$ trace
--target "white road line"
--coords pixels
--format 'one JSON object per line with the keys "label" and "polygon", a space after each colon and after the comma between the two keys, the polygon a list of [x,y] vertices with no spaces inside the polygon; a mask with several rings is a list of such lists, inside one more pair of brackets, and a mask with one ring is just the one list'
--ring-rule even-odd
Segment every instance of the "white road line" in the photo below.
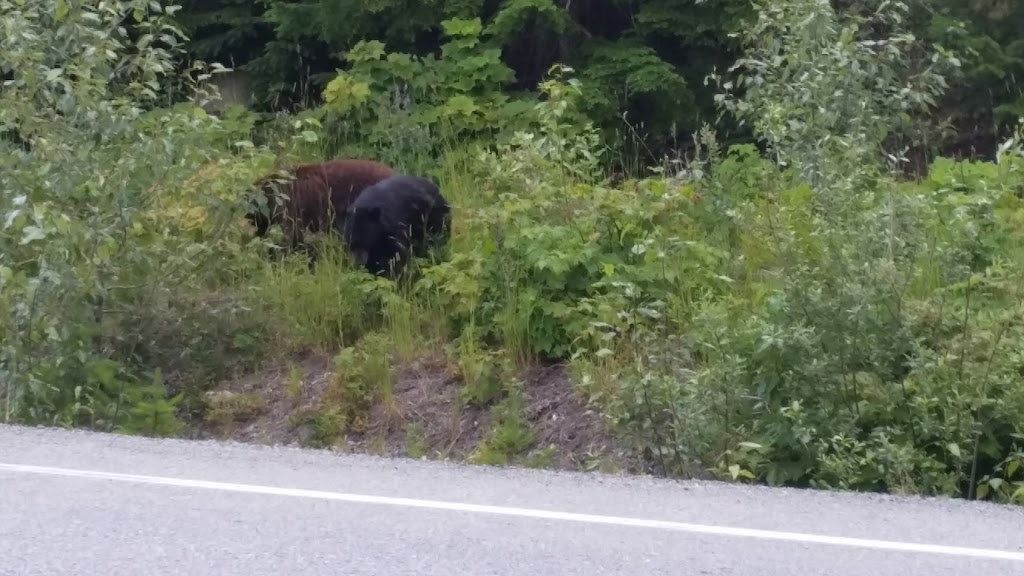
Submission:
{"label": "white road line", "polygon": [[998,550],[841,537],[799,533],[694,524],[690,523],[507,507],[334,492],[140,475],[4,463],[0,462],[0,471],[119,481],[137,483],[316,499],[501,515],[510,516],[648,528],[727,536],[765,539],[899,551],[974,557],[1024,562],[1024,553]]}

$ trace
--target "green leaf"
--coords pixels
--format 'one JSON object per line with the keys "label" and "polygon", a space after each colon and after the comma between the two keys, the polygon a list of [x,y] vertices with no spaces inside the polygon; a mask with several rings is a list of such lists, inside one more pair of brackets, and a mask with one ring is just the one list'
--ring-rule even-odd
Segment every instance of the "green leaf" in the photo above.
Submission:
{"label": "green leaf", "polygon": [[1012,501],[1017,503],[1024,502],[1024,483],[1021,483],[1017,489],[1013,492],[1010,498]]}
{"label": "green leaf", "polygon": [[479,36],[483,29],[482,20],[479,17],[470,19],[454,18],[442,21],[441,23],[444,34],[449,37],[475,37]]}
{"label": "green leaf", "polygon": [[989,485],[986,483],[982,483],[978,485],[976,492],[976,497],[979,499],[985,499],[989,492]]}
{"label": "green leaf", "polygon": [[46,238],[47,234],[43,229],[37,226],[27,226],[23,231],[22,238],[18,245],[25,245],[35,241]]}
{"label": "green leaf", "polygon": [[955,457],[960,458],[962,457],[960,447],[955,443],[947,443],[947,448]]}
{"label": "green leaf", "polygon": [[458,94],[448,99],[443,106],[443,112],[445,116],[471,116],[480,109],[472,97],[462,94]]}

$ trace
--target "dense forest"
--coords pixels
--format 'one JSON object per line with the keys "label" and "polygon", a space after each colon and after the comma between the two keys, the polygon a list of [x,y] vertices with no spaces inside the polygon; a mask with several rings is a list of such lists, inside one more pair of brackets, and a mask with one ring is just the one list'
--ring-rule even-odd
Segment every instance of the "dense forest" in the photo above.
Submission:
{"label": "dense forest", "polygon": [[[494,464],[645,473],[807,487],[1024,501],[1024,97],[1015,79],[1024,71],[1024,5],[1010,0],[718,0],[372,0],[189,0],[176,5],[149,0],[0,0],[0,422],[79,427],[130,434],[221,438]],[[374,159],[407,173],[435,177],[454,214],[451,241],[435,258],[421,258],[402,282],[372,276],[358,266],[335,233],[315,237],[316,266],[300,251],[280,251],[281,230],[255,238],[244,217],[258,179],[274,170],[339,157]]]}
{"label": "dense forest", "polygon": [[[692,136],[704,122],[716,123],[722,143],[750,142],[752,135],[721,114],[714,104],[715,88],[704,79],[733,65],[743,49],[739,34],[749,25],[757,3],[746,0],[582,0],[431,1],[379,0],[368,4],[337,0],[198,0],[184,3],[180,19],[191,37],[190,52],[196,57],[232,66],[251,74],[254,108],[264,112],[307,109],[324,105],[324,89],[340,70],[366,70],[371,58],[386,58],[390,65],[375,69],[375,88],[402,91],[415,106],[480,106],[474,111],[536,89],[548,69],[556,63],[573,67],[583,86],[581,111],[598,125],[608,143],[618,148],[620,165],[632,170],[692,151]],[[959,72],[946,78],[949,87],[913,135],[919,170],[934,155],[992,159],[998,142],[1024,111],[1024,99],[1015,80],[1024,70],[1024,8],[1009,0],[907,0],[903,28],[918,39],[903,56],[907,75],[926,64],[928,50],[936,44],[955,53],[961,64]],[[845,15],[863,18],[863,35],[879,37],[887,28],[874,12],[882,3],[869,0],[833,0],[832,5]],[[459,52],[444,48],[447,38],[444,21],[465,21],[466,40]],[[437,121],[429,109],[410,114],[426,125]],[[452,102],[455,95],[471,98]]]}

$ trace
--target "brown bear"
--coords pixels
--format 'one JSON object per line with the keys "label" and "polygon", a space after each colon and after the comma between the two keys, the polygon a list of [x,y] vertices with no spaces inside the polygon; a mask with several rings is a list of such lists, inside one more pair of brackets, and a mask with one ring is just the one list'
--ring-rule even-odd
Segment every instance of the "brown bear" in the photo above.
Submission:
{"label": "brown bear", "polygon": [[[272,224],[282,225],[293,250],[303,244],[305,232],[320,232],[334,228],[338,218],[342,217],[350,203],[366,188],[396,174],[393,168],[380,162],[358,159],[338,159],[320,163],[299,165],[286,174],[279,171],[263,177],[253,185],[266,197],[267,207],[252,206],[245,216],[255,227],[257,236],[263,237]],[[282,202],[281,195],[287,200]]]}

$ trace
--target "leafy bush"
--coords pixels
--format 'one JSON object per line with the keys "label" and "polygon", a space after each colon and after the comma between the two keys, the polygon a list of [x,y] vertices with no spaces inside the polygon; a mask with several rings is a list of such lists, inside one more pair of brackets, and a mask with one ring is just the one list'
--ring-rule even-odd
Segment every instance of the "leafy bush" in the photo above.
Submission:
{"label": "leafy bush", "polygon": [[360,41],[345,55],[352,68],[338,74],[324,89],[325,106],[318,112],[326,119],[334,146],[356,143],[358,148],[371,150],[389,162],[406,166],[414,158],[436,159],[446,144],[465,141],[484,135],[502,134],[504,127],[521,125],[528,120],[529,101],[512,98],[500,90],[514,79],[512,71],[501,61],[501,50],[487,39],[479,18],[467,20],[455,18],[442,23],[448,42],[441,46],[440,57],[385,52],[385,45],[378,41]]}
{"label": "leafy bush", "polygon": [[[664,328],[691,340],[692,361],[682,348],[648,344],[637,355],[635,366],[620,369],[621,394],[608,402],[610,415],[630,432],[665,473],[683,473],[688,461],[701,460],[722,476],[785,484],[972,496],[979,481],[1011,498],[1006,480],[1024,425],[1019,411],[1021,306],[1020,187],[1020,156],[1008,148],[1000,165],[938,163],[927,182],[899,184],[887,175],[881,144],[890,130],[899,128],[899,116],[933,101],[943,85],[935,70],[919,76],[923,89],[899,85],[890,71],[900,59],[899,43],[856,42],[853,29],[839,27],[826,3],[786,2],[762,10],[752,56],[740,61],[742,97],[722,103],[751,123],[787,172],[768,171],[760,160],[738,149],[708,166],[712,174],[697,187],[706,204],[726,212],[699,222],[714,226],[706,236],[726,243],[720,247],[737,258],[727,290],[700,303],[690,318]],[[587,384],[596,386],[596,370],[583,370]]]}
{"label": "leafy bush", "polygon": [[[516,130],[509,143],[481,153],[480,160],[469,169],[481,186],[470,206],[460,207],[459,229],[450,260],[426,270],[425,287],[437,287],[443,294],[442,308],[451,309],[454,322],[477,326],[485,339],[511,348],[517,357],[565,357],[576,349],[579,338],[597,337],[579,346],[590,350],[601,338],[591,330],[591,322],[600,318],[602,328],[623,327],[638,320],[615,317],[616,306],[628,299],[672,290],[682,282],[711,276],[703,266],[717,258],[715,253],[683,234],[688,222],[686,207],[693,204],[693,189],[666,181],[643,181],[631,189],[617,190],[597,183],[600,155],[599,140],[591,124],[577,125],[570,122],[579,91],[577,82],[560,83],[557,76],[544,83],[546,100],[535,107],[541,124],[537,133]],[[635,302],[641,314],[651,311]]]}
{"label": "leafy bush", "polygon": [[[164,312],[174,317],[191,308],[229,321],[237,307],[227,293],[216,303],[203,289],[219,276],[232,274],[232,258],[243,253],[237,240],[237,206],[222,193],[253,173],[235,165],[216,178],[222,187],[200,187],[201,171],[225,168],[216,141],[240,139],[193,105],[160,109],[182,40],[167,18],[173,11],[145,1],[106,2],[85,6],[49,1],[26,3],[4,1],[0,67],[12,74],[0,94],[3,124],[15,127],[27,146],[0,154],[0,209],[4,224],[0,245],[0,282],[5,315],[0,328],[0,379],[5,383],[0,402],[4,420],[48,421],[113,429],[121,425],[157,433],[139,414],[156,411],[171,415],[174,402],[164,401],[160,374],[151,372],[164,345],[152,337],[185,338],[185,329],[193,346],[204,338],[220,339],[224,333],[193,333],[186,313],[168,325]],[[175,207],[168,202],[171,190],[189,190],[189,202]],[[159,325],[165,334],[148,330]]]}

